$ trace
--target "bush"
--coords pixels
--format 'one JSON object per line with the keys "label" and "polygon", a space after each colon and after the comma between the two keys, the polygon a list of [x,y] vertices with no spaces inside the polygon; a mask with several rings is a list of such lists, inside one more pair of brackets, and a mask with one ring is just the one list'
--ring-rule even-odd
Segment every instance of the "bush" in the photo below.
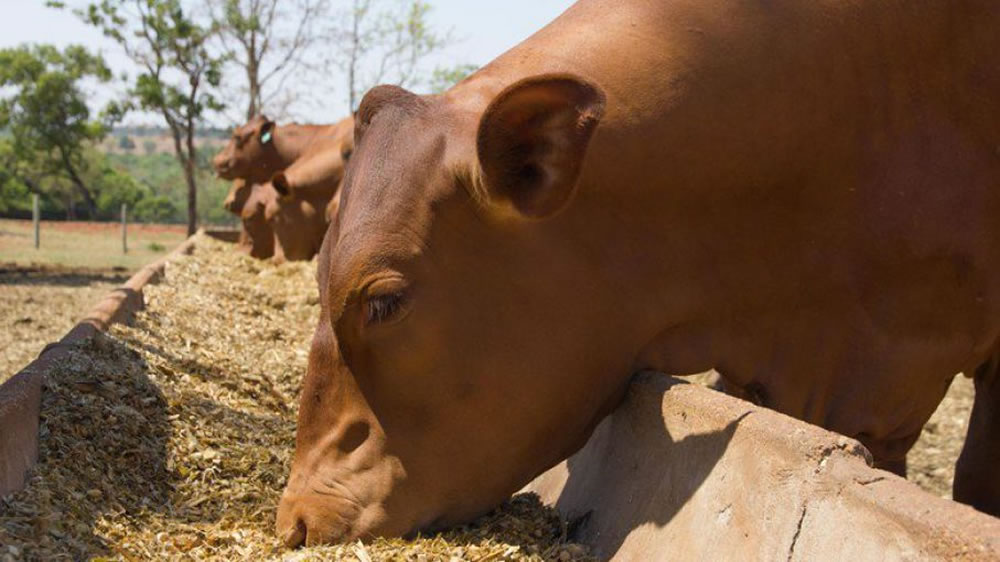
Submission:
{"label": "bush", "polygon": [[178,209],[167,197],[159,196],[150,196],[141,200],[136,204],[134,214],[137,219],[143,222],[158,223],[169,222],[178,215]]}

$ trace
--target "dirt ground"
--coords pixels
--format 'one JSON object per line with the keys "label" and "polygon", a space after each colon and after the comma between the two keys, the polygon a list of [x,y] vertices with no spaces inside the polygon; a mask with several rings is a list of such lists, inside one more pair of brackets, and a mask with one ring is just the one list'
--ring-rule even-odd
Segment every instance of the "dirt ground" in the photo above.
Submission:
{"label": "dirt ground", "polygon": [[0,265],[0,382],[4,381],[36,358],[47,343],[58,341],[78,321],[107,293],[127,279],[127,274],[120,270],[99,270],[50,266],[22,266],[8,263]]}

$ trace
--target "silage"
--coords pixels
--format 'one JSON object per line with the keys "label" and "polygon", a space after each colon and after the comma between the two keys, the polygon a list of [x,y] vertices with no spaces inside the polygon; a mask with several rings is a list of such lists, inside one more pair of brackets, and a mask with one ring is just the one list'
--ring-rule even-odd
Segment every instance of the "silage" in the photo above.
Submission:
{"label": "silage", "polygon": [[103,557],[122,559],[180,559],[509,560],[522,559],[579,560],[589,556],[583,547],[567,543],[564,523],[533,496],[521,495],[473,525],[415,541],[387,540],[291,551],[285,550],[273,534],[276,505],[287,477],[294,441],[297,396],[318,311],[314,264],[293,263],[276,266],[251,259],[214,240],[201,239],[194,255],[169,265],[165,283],[146,288],[147,307],[130,327],[118,326],[77,348],[51,373],[43,400],[40,460],[26,489],[0,501],[0,559],[58,560]]}

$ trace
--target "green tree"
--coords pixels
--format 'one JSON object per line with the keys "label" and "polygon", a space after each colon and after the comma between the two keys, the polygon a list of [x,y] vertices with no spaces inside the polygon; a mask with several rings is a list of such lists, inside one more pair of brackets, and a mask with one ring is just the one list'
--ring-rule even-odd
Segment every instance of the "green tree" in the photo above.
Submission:
{"label": "green tree", "polygon": [[136,204],[134,211],[134,215],[136,219],[142,222],[153,223],[162,223],[169,222],[177,214],[178,210],[174,205],[167,197],[158,195],[144,198]]}
{"label": "green tree", "polygon": [[440,93],[445,91],[455,84],[461,81],[479,69],[476,65],[468,64],[459,64],[450,68],[438,67],[433,71],[429,86],[432,93]]}
{"label": "green tree", "polygon": [[105,156],[95,152],[94,158],[98,161],[91,166],[92,182],[100,187],[97,202],[99,217],[109,219],[119,216],[121,204],[125,204],[130,208],[135,208],[138,203],[152,195],[149,189],[138,182],[130,175],[113,167]]}
{"label": "green tree", "polygon": [[210,39],[210,30],[198,24],[188,16],[179,0],[100,0],[79,13],[84,20],[121,45],[126,54],[141,68],[132,85],[130,92],[142,109],[160,114],[170,130],[174,143],[176,157],[182,168],[187,189],[187,213],[188,233],[193,234],[198,224],[198,180],[197,167],[198,155],[194,140],[195,134],[207,111],[221,110],[222,106],[213,93],[220,83],[222,59],[209,53],[207,44]]}
{"label": "green tree", "polygon": [[122,107],[110,103],[99,119],[93,119],[79,82],[86,77],[107,83],[113,76],[101,57],[90,53],[81,46],[71,46],[62,51],[50,45],[26,45],[15,48],[0,49],[0,128],[9,131],[12,140],[4,156],[9,174],[19,179],[32,191],[40,192],[40,179],[52,176],[67,178],[86,205],[91,219],[96,217],[97,208],[94,194],[84,179],[86,164],[83,157],[83,147],[104,137],[111,123],[122,116]]}
{"label": "green tree", "polygon": [[32,192],[40,192],[39,182],[40,178],[33,174],[27,175],[32,168],[21,160],[15,154],[11,139],[7,138],[0,138],[0,213],[7,215],[30,209],[30,196]]}

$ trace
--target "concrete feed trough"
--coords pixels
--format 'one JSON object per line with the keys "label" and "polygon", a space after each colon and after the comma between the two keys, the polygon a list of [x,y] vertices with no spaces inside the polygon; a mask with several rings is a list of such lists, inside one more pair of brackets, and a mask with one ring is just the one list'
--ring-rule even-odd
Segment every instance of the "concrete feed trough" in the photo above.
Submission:
{"label": "concrete feed trough", "polygon": [[1000,560],[1000,521],[958,503],[936,497],[895,475],[869,467],[870,456],[860,443],[763,408],[669,377],[647,372],[636,377],[622,406],[599,425],[588,444],[577,454],[539,477],[525,489],[537,493],[570,520],[574,539],[592,546],[598,558],[620,560],[926,560],[933,559]]}
{"label": "concrete feed trough", "polygon": [[[533,551],[515,546],[529,541],[519,539],[497,551],[499,559],[587,559],[587,552],[570,541],[585,543],[599,559],[630,560],[774,559],[793,560],[836,559],[945,559],[1000,560],[1000,521],[958,504],[932,496],[904,480],[870,467],[867,451],[857,442],[704,388],[656,373],[637,374],[623,405],[603,422],[581,452],[537,478],[526,489],[557,508],[567,523],[561,540],[556,516],[556,537],[551,545]],[[165,265],[189,252],[203,239],[194,236],[166,259],[146,267],[104,300],[86,320],[0,388],[0,496],[22,488],[39,451],[39,414],[45,376],[70,349],[116,322],[124,322],[144,307],[143,287],[162,276],[172,277]],[[420,544],[394,540],[366,546],[353,545],[295,555],[357,559],[393,559],[430,553],[429,559],[476,559],[495,556],[478,546],[457,547],[447,541],[477,533],[491,541],[493,537],[474,528],[443,538],[447,551],[419,550],[443,539]],[[522,520],[541,513],[524,497],[498,513],[516,513]],[[180,358],[166,367],[162,380],[180,379],[186,363]],[[163,396],[169,410],[177,390],[164,388]],[[198,462],[218,469],[224,462]],[[260,550],[278,558],[289,553]],[[0,543],[0,561],[8,553]],[[536,532],[521,526],[526,537]],[[193,549],[186,556],[201,556]]]}

